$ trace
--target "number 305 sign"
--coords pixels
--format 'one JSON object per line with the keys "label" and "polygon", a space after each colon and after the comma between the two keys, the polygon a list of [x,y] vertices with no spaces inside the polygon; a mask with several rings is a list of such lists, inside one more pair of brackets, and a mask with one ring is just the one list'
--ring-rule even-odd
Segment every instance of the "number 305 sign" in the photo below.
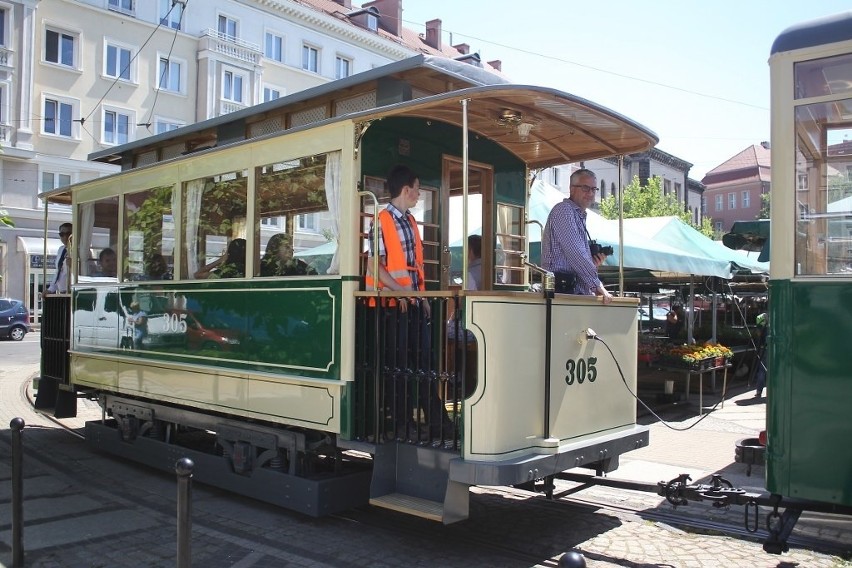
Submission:
{"label": "number 305 sign", "polygon": [[597,371],[596,367],[597,357],[589,357],[586,359],[568,359],[565,366],[567,373],[565,377],[565,381],[567,385],[572,385],[576,382],[581,385],[585,380],[591,383],[595,381],[597,377]]}

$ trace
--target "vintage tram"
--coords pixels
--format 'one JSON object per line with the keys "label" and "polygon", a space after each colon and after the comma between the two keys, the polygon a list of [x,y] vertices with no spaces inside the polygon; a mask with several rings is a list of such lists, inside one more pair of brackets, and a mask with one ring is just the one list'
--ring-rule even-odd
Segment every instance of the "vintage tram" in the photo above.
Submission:
{"label": "vintage tram", "polygon": [[795,516],[795,500],[806,500],[836,505],[838,511],[852,512],[852,428],[847,405],[852,396],[852,352],[849,347],[852,328],[852,122],[852,12],[795,26],[781,33],[772,46],[770,61],[772,105],[772,151],[771,252],[769,291],[769,356],[766,469],[766,489],[787,499]]}
{"label": "vintage tram", "polygon": [[[121,172],[44,194],[49,204],[73,207],[72,292],[47,298],[44,329],[44,360],[37,404],[71,414],[75,395],[97,396],[103,408],[103,419],[87,423],[86,438],[96,447],[171,471],[180,456],[194,459],[196,479],[312,515],[322,515],[368,502],[450,523],[468,517],[469,486],[534,484],[574,467],[614,471],[622,453],[648,444],[648,430],[635,422],[637,301],[619,297],[606,306],[594,297],[553,294],[548,277],[540,290],[530,286],[527,201],[532,169],[642,151],[658,141],[649,129],[589,101],[547,88],[514,85],[468,64],[420,56],[197,124],[96,153],[90,159],[121,165]],[[388,201],[383,176],[400,162],[418,172],[422,197],[414,210],[422,237],[427,291],[414,296],[431,307],[428,349],[401,360],[390,351],[404,295],[369,289],[365,283],[374,213]],[[483,286],[466,291],[466,235],[481,229]],[[118,252],[118,273],[105,275],[97,266],[97,254],[108,247]],[[407,427],[400,433],[396,390],[418,401],[402,410]]]}

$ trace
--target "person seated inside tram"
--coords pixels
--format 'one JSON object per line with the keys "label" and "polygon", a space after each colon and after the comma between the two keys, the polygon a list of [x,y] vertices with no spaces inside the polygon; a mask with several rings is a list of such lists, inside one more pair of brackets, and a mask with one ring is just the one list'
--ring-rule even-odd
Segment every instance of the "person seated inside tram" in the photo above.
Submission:
{"label": "person seated inside tram", "polygon": [[194,275],[195,279],[222,278],[240,278],[245,277],[246,257],[246,239],[238,238],[230,241],[224,254],[196,271]]}
{"label": "person seated inside tram", "polygon": [[174,278],[169,270],[168,264],[162,254],[156,253],[151,255],[146,264],[146,272],[148,279],[155,280],[170,280]]}
{"label": "person seated inside tram", "polygon": [[117,271],[117,256],[115,251],[111,248],[107,247],[102,250],[99,254],[98,261],[98,269],[91,275],[97,277],[116,277]]}
{"label": "person seated inside tram", "polygon": [[307,275],[316,275],[317,271],[303,260],[292,256],[294,252],[291,235],[280,233],[271,237],[267,244],[265,253],[261,261],[260,272],[261,276],[284,276]]}

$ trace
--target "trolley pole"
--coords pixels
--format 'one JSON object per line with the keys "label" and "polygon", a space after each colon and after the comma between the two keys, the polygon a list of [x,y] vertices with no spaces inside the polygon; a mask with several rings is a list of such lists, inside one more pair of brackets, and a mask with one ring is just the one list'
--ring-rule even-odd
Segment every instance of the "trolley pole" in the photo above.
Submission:
{"label": "trolley pole", "polygon": [[25,421],[18,417],[11,420],[10,427],[12,432],[11,447],[12,475],[11,485],[12,501],[12,568],[19,568],[23,566],[24,555],[23,538],[23,459],[22,438]]}
{"label": "trolley pole", "polygon": [[177,478],[177,568],[191,568],[191,482],[194,463],[190,458],[180,458],[175,465]]}

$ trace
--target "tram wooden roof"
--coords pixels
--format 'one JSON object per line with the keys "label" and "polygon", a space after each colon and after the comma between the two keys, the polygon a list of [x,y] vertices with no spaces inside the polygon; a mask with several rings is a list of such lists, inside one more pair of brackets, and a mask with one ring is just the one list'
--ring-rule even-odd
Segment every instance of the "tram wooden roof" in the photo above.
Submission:
{"label": "tram wooden roof", "polygon": [[[392,116],[412,116],[462,126],[462,99],[468,99],[468,126],[471,133],[490,138],[524,161],[531,169],[646,150],[656,144],[658,138],[652,131],[609,109],[573,95],[549,88],[509,84],[504,78],[474,66],[445,58],[420,55],[245,109],[91,154],[90,160],[122,165],[122,170],[129,170],[203,150],[313,127],[342,120],[365,122]],[[522,122],[532,124],[532,130],[526,140],[521,139],[517,125]],[[62,188],[42,195],[52,200],[68,190]]]}

